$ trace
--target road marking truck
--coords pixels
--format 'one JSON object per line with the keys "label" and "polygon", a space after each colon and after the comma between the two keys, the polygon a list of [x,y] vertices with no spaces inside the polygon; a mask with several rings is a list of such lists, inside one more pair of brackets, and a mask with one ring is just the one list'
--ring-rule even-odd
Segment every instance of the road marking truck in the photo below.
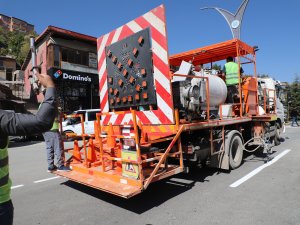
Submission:
{"label": "road marking truck", "polygon": [[[74,140],[74,147],[65,150],[72,156],[67,160],[73,170],[69,172],[53,172],[74,181],[127,199],[146,190],[151,183],[188,171],[190,165],[213,167],[228,170],[237,168],[242,164],[244,150],[270,152],[275,139],[277,115],[276,106],[274,90],[265,90],[263,98],[267,98],[261,106],[258,97],[258,84],[256,74],[256,49],[237,38],[169,56],[164,5],[160,6],[97,39],[101,114],[98,112],[93,135],[82,132],[83,145],[79,145],[78,141]],[[229,56],[234,57],[239,67],[243,65],[251,65],[252,76],[242,76],[239,71],[238,95],[233,103],[226,103],[227,88],[222,75],[212,69],[213,64],[224,60]],[[265,112],[259,112],[259,107],[263,108]],[[186,42],[193,37],[187,36]],[[274,91],[273,95],[267,94]]]}

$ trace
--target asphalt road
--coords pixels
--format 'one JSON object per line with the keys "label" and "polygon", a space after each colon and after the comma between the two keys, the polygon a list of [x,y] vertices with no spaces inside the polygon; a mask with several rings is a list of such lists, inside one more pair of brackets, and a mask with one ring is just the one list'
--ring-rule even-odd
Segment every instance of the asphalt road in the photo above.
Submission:
{"label": "asphalt road", "polygon": [[236,170],[226,173],[211,169],[193,169],[190,174],[181,174],[160,182],[153,184],[143,193],[129,200],[123,199],[55,176],[46,172],[46,155],[43,142],[12,144],[9,149],[10,163],[10,174],[13,181],[12,197],[15,209],[14,224],[27,225],[41,224],[46,225],[100,225],[104,224],[153,225],[197,224],[248,225],[275,225],[300,224],[300,128],[294,128],[288,127],[283,135],[284,140],[281,145],[274,148],[274,160],[265,165],[260,157],[253,155],[246,157],[242,166]]}

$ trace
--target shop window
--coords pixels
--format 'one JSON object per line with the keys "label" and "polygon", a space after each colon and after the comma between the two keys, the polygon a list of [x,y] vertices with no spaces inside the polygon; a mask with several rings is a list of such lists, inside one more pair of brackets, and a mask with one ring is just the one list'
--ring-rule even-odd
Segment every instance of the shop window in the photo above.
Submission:
{"label": "shop window", "polygon": [[86,52],[72,49],[62,48],[62,61],[71,63],[76,64],[88,66],[88,53]]}
{"label": "shop window", "polygon": [[86,54],[82,54],[82,64],[84,65],[88,65],[88,55]]}
{"label": "shop window", "polygon": [[67,62],[68,60],[68,50],[66,49],[62,49],[62,61],[63,61]]}

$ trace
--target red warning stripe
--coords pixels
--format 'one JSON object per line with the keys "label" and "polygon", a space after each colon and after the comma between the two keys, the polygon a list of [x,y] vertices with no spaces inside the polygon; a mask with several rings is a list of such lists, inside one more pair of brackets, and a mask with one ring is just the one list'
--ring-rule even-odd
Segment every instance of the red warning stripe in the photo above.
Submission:
{"label": "red warning stripe", "polygon": [[167,51],[167,44],[166,37],[162,34],[154,27],[143,17],[140,17],[135,20],[137,24],[141,26],[142,28],[151,27],[152,37],[153,39],[161,45],[161,47]]}
{"label": "red warning stripe", "polygon": [[167,20],[165,18],[165,12],[164,7],[160,6],[150,11],[153,13],[153,14],[163,21]]}

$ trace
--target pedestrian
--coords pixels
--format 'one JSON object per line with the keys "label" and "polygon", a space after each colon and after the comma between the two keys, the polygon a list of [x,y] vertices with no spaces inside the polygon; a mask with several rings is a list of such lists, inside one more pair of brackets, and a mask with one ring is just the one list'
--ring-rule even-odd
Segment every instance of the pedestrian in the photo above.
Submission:
{"label": "pedestrian", "polygon": [[[228,103],[232,103],[236,102],[234,100],[239,97],[239,68],[238,64],[233,61],[233,57],[229,56],[231,57],[227,57],[226,62],[223,68],[223,73],[225,76],[225,80],[227,87],[227,98],[226,102]],[[242,68],[240,68],[240,74],[242,74],[244,72]]]}
{"label": "pedestrian", "polygon": [[[59,171],[70,171],[70,168],[65,166],[64,163],[64,152],[62,146],[61,140],[61,136],[59,130],[59,113],[56,109],[56,115],[51,129],[50,130],[43,133],[44,141],[45,139],[47,158],[48,168],[47,172],[52,172],[56,170]],[[54,155],[56,155],[57,165],[57,167],[54,163]]]}
{"label": "pedestrian", "polygon": [[292,123],[291,126],[295,126],[294,125],[295,122],[298,127],[299,125],[297,121],[298,119],[297,120],[298,113],[296,109],[294,109],[296,108],[292,109],[291,114],[292,119]]}
{"label": "pedestrian", "polygon": [[13,216],[14,210],[12,202],[10,197],[11,187],[12,183],[9,177],[8,152],[8,136],[14,136],[27,135],[32,134],[41,133],[51,128],[54,119],[55,107],[55,87],[53,82],[50,76],[42,74],[38,74],[37,77],[41,85],[43,85],[46,89],[45,97],[43,102],[41,106],[36,115],[28,114],[22,114],[18,113],[10,112],[0,109],[0,179],[0,225],[9,225],[13,224]]}

